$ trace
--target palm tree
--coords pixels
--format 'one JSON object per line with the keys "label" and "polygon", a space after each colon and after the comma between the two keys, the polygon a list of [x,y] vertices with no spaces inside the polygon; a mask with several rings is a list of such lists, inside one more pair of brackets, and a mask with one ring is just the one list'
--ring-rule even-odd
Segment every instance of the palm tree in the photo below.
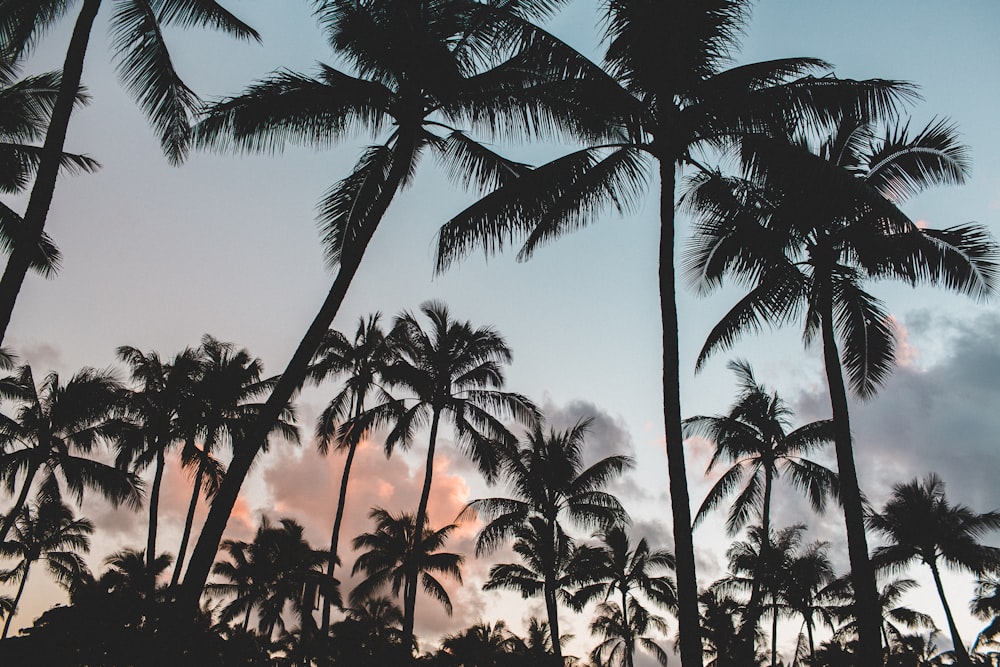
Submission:
{"label": "palm tree", "polygon": [[930,568],[945,613],[958,663],[962,665],[971,665],[967,649],[960,636],[944,591],[940,576],[940,565],[981,575],[1000,569],[1000,548],[980,544],[979,539],[987,532],[1000,529],[1000,510],[977,514],[964,505],[951,505],[945,497],[944,482],[933,472],[922,480],[893,485],[892,494],[880,513],[872,513],[867,518],[868,527],[883,535],[889,543],[874,550],[873,560],[878,566],[902,568],[918,558]]}
{"label": "palm tree", "polygon": [[[605,655],[606,650],[616,655],[623,650],[621,663],[633,667],[633,656],[636,642],[645,631],[648,626],[659,629],[657,617],[648,613],[641,605],[636,595],[640,594],[669,609],[676,609],[676,587],[671,577],[665,574],[654,574],[658,571],[673,570],[675,563],[672,553],[662,550],[652,551],[643,537],[632,550],[627,534],[619,525],[597,534],[602,543],[590,549],[586,558],[588,565],[580,575],[588,582],[574,596],[574,603],[581,608],[588,602],[602,597],[606,604],[612,595],[620,595],[620,603],[603,609],[608,613],[601,612],[601,632],[610,643],[615,637],[624,642],[616,648],[595,649],[594,655]],[[641,615],[641,619],[630,618],[634,610]],[[614,628],[620,630],[622,634],[604,633]],[[591,632],[598,631],[592,623]],[[633,629],[640,629],[637,634],[632,634]]]}
{"label": "palm tree", "polygon": [[[742,490],[730,509],[726,527],[731,537],[743,528],[753,514],[757,514],[761,522],[762,551],[769,549],[770,524],[773,483],[784,472],[793,484],[805,493],[816,511],[824,511],[827,496],[837,491],[836,473],[802,456],[832,441],[833,432],[831,420],[811,422],[792,431],[788,430],[791,411],[777,393],[771,393],[755,379],[751,367],[745,361],[733,361],[727,366],[738,376],[740,389],[737,398],[727,415],[693,417],[684,421],[685,436],[701,435],[714,443],[715,449],[706,471],[707,475],[721,462],[733,464],[712,487],[695,516],[695,526],[742,484]],[[755,577],[741,636],[747,650],[752,651],[752,633],[763,611],[761,598],[763,575]]]}
{"label": "palm tree", "polygon": [[[331,559],[326,572],[332,579],[335,566],[339,560],[338,552],[339,538],[346,501],[348,481],[356,450],[364,434],[350,428],[351,420],[359,418],[365,408],[366,399],[378,389],[379,375],[394,355],[380,326],[380,313],[359,320],[353,342],[341,333],[332,329],[328,331],[318,351],[311,375],[318,382],[331,377],[347,375],[343,389],[333,397],[318,419],[316,428],[319,449],[325,456],[333,443],[337,449],[347,449],[331,537]],[[330,601],[324,601],[321,630],[325,633],[330,623]]]}
{"label": "palm tree", "polygon": [[674,262],[676,170],[685,165],[698,165],[695,155],[702,149],[728,145],[748,131],[778,126],[793,118],[819,126],[844,107],[883,112],[912,92],[907,86],[887,81],[859,82],[800,76],[830,67],[818,59],[794,58],[723,69],[747,21],[750,3],[745,0],[716,0],[694,3],[659,3],[646,0],[606,0],[605,5],[606,75],[575,84],[571,98],[603,113],[607,130],[584,138],[596,143],[533,170],[530,174],[493,193],[448,222],[440,231],[438,268],[442,270],[477,244],[495,252],[521,234],[526,238],[518,258],[527,259],[540,244],[592,222],[600,209],[612,205],[620,211],[632,208],[645,192],[649,171],[656,168],[660,181],[659,287],[662,324],[664,414],[670,490],[678,570],[682,665],[702,665],[698,623],[697,588],[681,424],[678,338]]}
{"label": "palm tree", "polygon": [[214,593],[234,598],[222,611],[222,622],[227,623],[244,614],[243,628],[248,626],[251,612],[256,609],[258,616],[258,629],[262,636],[272,639],[276,628],[280,632],[285,630],[283,611],[288,604],[298,619],[303,633],[309,632],[314,597],[319,594],[340,599],[323,572],[323,565],[329,556],[326,551],[313,549],[303,537],[303,527],[292,519],[281,519],[278,526],[272,526],[265,516],[251,543],[228,540],[223,547],[232,560],[217,562],[213,571],[229,581],[226,583],[213,583],[208,589]]}
{"label": "palm tree", "polygon": [[12,538],[0,544],[0,556],[19,560],[13,569],[0,572],[0,581],[19,580],[18,588],[6,619],[0,639],[6,638],[13,618],[24,591],[30,569],[37,562],[44,562],[48,570],[60,585],[69,590],[90,573],[79,553],[89,551],[90,542],[89,537],[94,528],[92,522],[83,518],[74,518],[72,510],[58,499],[46,498],[36,505],[30,504],[17,508]]}
{"label": "palm tree", "polygon": [[49,373],[37,387],[30,366],[24,364],[12,375],[0,380],[0,392],[18,405],[15,416],[0,415],[0,477],[11,494],[18,493],[0,528],[0,543],[6,538],[25,504],[38,474],[43,473],[41,485],[53,495],[59,495],[59,477],[80,504],[86,489],[94,490],[117,506],[123,503],[134,510],[141,504],[141,483],[136,476],[91,458],[99,443],[117,440],[126,428],[121,421],[110,417],[121,394],[121,385],[108,373],[86,368],[77,373],[63,386],[57,373]]}
{"label": "palm tree", "polygon": [[[176,164],[185,157],[190,139],[190,120],[200,106],[199,98],[177,75],[163,37],[163,29],[169,27],[211,26],[241,39],[260,39],[256,32],[212,0],[179,0],[163,7],[150,0],[117,0],[112,16],[111,30],[119,76],[151,121],[169,160]],[[0,343],[6,333],[16,300],[28,268],[37,254],[36,248],[42,238],[60,167],[71,113],[78,100],[84,62],[93,25],[102,0],[83,0],[66,53],[58,94],[53,103],[44,143],[38,159],[37,173],[23,221],[20,243],[13,247],[0,283]],[[42,34],[63,17],[75,3],[70,0],[40,0],[29,4],[11,1],[0,3],[0,40],[16,57],[25,54],[37,45]]]}
{"label": "palm tree", "polygon": [[[881,620],[881,634],[884,645],[888,648],[899,645],[904,637],[901,626],[909,630],[936,630],[933,619],[928,615],[901,604],[902,597],[919,586],[914,579],[896,578],[883,583],[878,590],[878,607]],[[835,633],[836,638],[847,638],[857,635],[857,623],[853,610],[854,599],[852,586],[849,577],[843,577],[832,583],[826,588],[826,596],[831,598],[841,606],[835,613],[844,622]]]}
{"label": "palm tree", "polygon": [[590,529],[606,529],[629,520],[617,498],[602,489],[632,464],[631,458],[621,455],[607,457],[584,469],[583,450],[590,420],[584,420],[565,432],[550,431],[546,436],[540,421],[529,431],[526,438],[504,461],[502,473],[514,497],[481,499],[470,502],[466,511],[475,512],[486,524],[477,535],[476,556],[493,552],[512,537],[515,551],[521,558],[523,565],[510,564],[492,567],[487,587],[518,590],[525,597],[542,594],[545,601],[548,622],[557,664],[562,661],[557,602],[558,592],[576,585],[571,576],[573,548],[561,522],[569,521],[577,526]]}
{"label": "palm tree", "polygon": [[[746,624],[741,619],[745,617],[746,606],[730,595],[731,583],[725,580],[715,583],[699,595],[701,635],[704,655],[710,658],[705,667],[746,667],[747,663],[742,662],[742,655],[739,649],[741,644],[739,640],[740,628]],[[755,648],[763,639],[763,635],[757,626],[753,626],[754,634],[752,644]],[[756,651],[750,665],[760,665],[759,656]]]}
{"label": "palm tree", "polygon": [[391,664],[400,654],[403,615],[401,609],[386,596],[379,596],[363,600],[346,609],[346,618],[330,626],[331,645],[330,658],[334,664]]}
{"label": "palm tree", "polygon": [[629,598],[629,611],[625,614],[616,602],[604,602],[599,604],[597,610],[598,615],[590,625],[591,633],[605,638],[591,651],[591,659],[595,664],[608,667],[616,667],[622,665],[632,666],[635,647],[637,642],[662,665],[668,665],[668,653],[650,637],[645,634],[652,629],[664,635],[669,630],[665,619],[649,612],[634,598]]}
{"label": "palm tree", "polygon": [[996,276],[996,246],[985,229],[972,224],[939,231],[920,228],[898,208],[907,197],[935,184],[962,182],[967,168],[966,151],[947,122],[934,122],[913,136],[904,127],[890,130],[879,140],[871,121],[848,115],[840,118],[836,131],[816,147],[804,135],[788,140],[755,135],[745,138],[744,178],[727,178],[707,173],[696,179],[687,200],[700,217],[686,262],[690,277],[702,291],[712,290],[729,274],[752,288],[710,333],[697,362],[699,367],[713,351],[730,346],[741,333],[758,329],[763,323],[779,325],[805,314],[804,340],[821,339],[834,423],[834,439],[854,586],[858,604],[860,645],[865,662],[876,663],[877,593],[864,530],[863,503],[854,460],[844,370],[855,395],[870,398],[887,377],[893,365],[893,331],[883,304],[863,289],[864,279],[893,278],[915,285],[919,282],[937,283],[984,300],[992,292]]}
{"label": "palm tree", "polygon": [[123,467],[129,465],[138,472],[155,463],[154,474],[149,494],[149,514],[146,553],[148,567],[152,569],[155,552],[158,523],[158,504],[167,451],[176,444],[193,438],[197,427],[198,401],[195,396],[195,387],[202,372],[202,360],[198,351],[188,348],[177,354],[171,362],[165,363],[155,351],[144,353],[134,347],[122,346],[117,349],[117,356],[128,365],[131,378],[136,387],[125,395],[125,409],[134,426],[119,441],[118,464]]}
{"label": "palm tree", "polygon": [[523,646],[523,641],[511,631],[502,619],[495,623],[481,622],[475,624],[459,633],[446,636],[441,643],[441,653],[447,655],[447,664],[457,667],[510,667],[524,659],[516,655]]}
{"label": "palm tree", "polygon": [[835,579],[833,568],[827,552],[830,543],[818,541],[808,545],[800,552],[792,555],[788,563],[782,587],[783,603],[787,610],[802,617],[807,637],[810,665],[815,662],[815,640],[814,636],[815,620],[817,615],[824,624],[833,629],[833,614],[827,603],[826,589]]}
{"label": "palm tree", "polygon": [[379,594],[387,585],[395,597],[402,591],[404,600],[401,646],[408,648],[413,644],[412,601],[408,618],[406,601],[415,598],[417,581],[411,574],[416,572],[423,590],[442,604],[448,614],[452,614],[452,604],[445,588],[433,573],[449,576],[462,584],[460,564],[465,560],[462,555],[439,551],[458,525],[450,524],[436,530],[423,526],[417,538],[417,521],[414,515],[406,513],[394,515],[381,508],[373,508],[369,514],[375,523],[375,532],[361,534],[353,540],[354,549],[368,549],[355,560],[352,573],[364,572],[367,576],[351,591],[350,600],[354,605]]}
{"label": "palm tree", "polygon": [[[275,379],[261,379],[263,364],[259,358],[255,358],[245,349],[237,350],[233,344],[222,342],[206,334],[202,339],[198,352],[201,365],[192,393],[195,415],[190,416],[203,439],[203,448],[196,448],[191,437],[181,454],[185,464],[196,468],[193,489],[171,584],[175,587],[179,580],[193,523],[198,498],[203,489],[210,498],[216,493],[224,475],[224,466],[212,455],[218,445],[229,443],[231,447],[252,424],[262,405],[253,401],[267,392],[275,383]],[[295,416],[290,405],[276,424],[274,430],[291,442],[299,442],[298,430],[288,421]]]}
{"label": "palm tree", "polygon": [[[453,320],[445,304],[431,301],[421,305],[421,311],[431,322],[426,331],[411,312],[397,317],[390,339],[397,357],[380,373],[389,391],[406,392],[409,396],[398,396],[370,409],[355,421],[358,434],[375,427],[392,424],[384,442],[387,456],[397,447],[408,448],[412,443],[416,427],[430,424],[423,485],[415,516],[414,538],[423,534],[433,477],[436,446],[442,418],[451,419],[458,446],[471,458],[489,482],[500,472],[505,452],[513,446],[514,439],[502,421],[511,417],[528,425],[538,418],[537,410],[528,399],[518,394],[501,391],[504,381],[502,366],[511,361],[511,353],[503,338],[490,327],[474,328],[470,323]],[[417,573],[411,562],[404,594],[404,645],[411,641],[417,588]]]}
{"label": "palm tree", "polygon": [[[212,105],[195,132],[199,144],[241,151],[273,151],[292,141],[325,146],[363,129],[375,140],[363,153],[351,173],[328,190],[320,204],[320,218],[328,262],[338,270],[329,292],[292,356],[246,444],[231,465],[199,539],[185,583],[186,605],[194,609],[226,524],[256,450],[279,410],[303,384],[315,353],[337,313],[371,239],[396,193],[411,182],[421,155],[430,150],[447,165],[449,174],[461,185],[490,189],[522,172],[524,166],[502,158],[455,127],[466,123],[491,135],[533,135],[553,127],[551,107],[522,93],[543,62],[562,69],[555,59],[516,54],[524,46],[558,49],[553,39],[530,24],[520,12],[542,14],[552,5],[541,0],[503,4],[473,0],[326,0],[318,5],[320,17],[336,55],[353,68],[353,75],[322,64],[316,78],[282,71],[248,89],[244,95]],[[565,100],[554,96],[554,104],[567,105]]]}

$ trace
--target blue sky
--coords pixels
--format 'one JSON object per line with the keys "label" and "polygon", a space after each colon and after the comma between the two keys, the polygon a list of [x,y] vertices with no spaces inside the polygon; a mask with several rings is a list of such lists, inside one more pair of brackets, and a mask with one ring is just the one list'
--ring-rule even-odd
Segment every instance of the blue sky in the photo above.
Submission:
{"label": "blue sky", "polygon": [[[115,79],[105,28],[110,5],[102,8],[83,75],[94,101],[72,119],[68,148],[96,157],[104,166],[98,174],[61,179],[47,229],[64,253],[63,269],[55,280],[28,278],[7,341],[40,372],[52,369],[68,374],[85,365],[109,367],[117,345],[127,344],[169,355],[208,334],[246,346],[279,373],[330,284],[314,222],[314,205],[329,185],[347,173],[367,139],[318,150],[291,146],[278,156],[235,156],[197,153],[178,169],[168,166],[141,114]],[[663,455],[656,264],[657,213],[653,197],[627,218],[613,215],[540,251],[530,262],[474,256],[440,277],[432,274],[433,236],[439,225],[475,198],[452,187],[429,159],[411,187],[393,202],[334,326],[351,330],[358,316],[379,309],[388,316],[432,298],[446,301],[457,318],[496,325],[515,353],[508,384],[568,419],[588,403],[608,425],[597,448],[632,452],[639,464],[628,480],[627,508],[650,534],[667,535],[666,467]],[[767,0],[757,3],[737,62],[808,55],[830,61],[841,78],[898,78],[919,84],[924,100],[911,109],[915,128],[938,116],[951,117],[972,149],[973,173],[967,185],[927,192],[906,207],[912,216],[939,228],[975,220],[997,231],[1000,220],[1000,142],[996,130],[999,4],[986,0],[947,4],[854,0],[838,2]],[[1000,315],[996,305],[982,306],[932,288],[874,287],[904,328],[914,355],[873,402],[857,408],[855,430],[862,485],[878,505],[892,484],[938,469],[948,484],[949,496],[980,511],[1000,506],[996,483],[1000,355],[996,354]],[[776,388],[799,409],[803,420],[828,416],[817,349],[803,350],[796,330],[758,337],[714,358],[700,375],[693,375],[693,360],[706,334],[740,294],[731,288],[706,299],[680,293],[684,415],[722,413],[732,400],[733,384],[725,362],[736,355],[750,360],[761,380]],[[249,1],[226,4],[263,34],[263,45],[235,43],[216,33],[168,33],[177,69],[206,100],[233,94],[279,67],[308,73],[316,61],[331,62],[329,52],[309,13],[308,3]],[[278,446],[247,485],[251,510],[273,509],[282,491],[276,485],[303,455]],[[598,14],[592,2],[576,2],[551,23],[552,31],[583,49],[597,49]],[[842,523],[833,511],[822,520],[798,513],[799,500],[786,496],[788,522],[805,517],[814,528],[810,539],[830,539],[844,569]],[[719,574],[726,542],[711,523],[695,534],[705,584]],[[67,24],[47,34],[29,66],[33,72],[58,66],[69,34]],[[92,565],[113,549],[142,542],[142,532],[118,515],[115,532],[96,539]],[[26,623],[60,595],[37,579],[33,603],[18,620]],[[692,503],[696,508],[710,483],[700,477],[706,459],[691,451]],[[500,146],[519,158],[542,161],[557,154],[554,146]],[[968,577],[949,579],[955,607],[962,611],[972,591]],[[456,460],[454,486],[465,480],[471,498],[489,491]],[[302,396],[305,428],[324,403],[323,391]],[[425,631],[455,631],[473,619],[457,618]],[[467,581],[469,614],[486,606]],[[940,617],[934,597],[921,597],[923,609]],[[962,625],[970,642],[978,624],[965,619]],[[314,542],[327,540],[318,517]]]}

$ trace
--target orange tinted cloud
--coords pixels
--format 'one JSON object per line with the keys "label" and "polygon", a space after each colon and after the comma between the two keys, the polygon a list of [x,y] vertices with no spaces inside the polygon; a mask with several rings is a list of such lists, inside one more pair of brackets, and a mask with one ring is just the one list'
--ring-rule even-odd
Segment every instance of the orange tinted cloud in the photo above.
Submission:
{"label": "orange tinted cloud", "polygon": [[916,367],[916,361],[919,351],[917,347],[910,342],[908,329],[894,316],[889,315],[888,322],[896,338],[895,359],[896,363],[901,367],[912,368]]}

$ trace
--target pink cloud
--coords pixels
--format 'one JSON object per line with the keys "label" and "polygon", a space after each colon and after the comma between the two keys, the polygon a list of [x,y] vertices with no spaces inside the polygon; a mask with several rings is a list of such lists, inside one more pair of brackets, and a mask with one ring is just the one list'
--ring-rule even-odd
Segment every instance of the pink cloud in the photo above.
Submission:
{"label": "pink cloud", "polygon": [[888,319],[889,324],[892,329],[896,339],[895,360],[898,365],[905,368],[912,368],[916,367],[916,360],[919,354],[918,348],[910,342],[908,329],[894,316],[890,315]]}

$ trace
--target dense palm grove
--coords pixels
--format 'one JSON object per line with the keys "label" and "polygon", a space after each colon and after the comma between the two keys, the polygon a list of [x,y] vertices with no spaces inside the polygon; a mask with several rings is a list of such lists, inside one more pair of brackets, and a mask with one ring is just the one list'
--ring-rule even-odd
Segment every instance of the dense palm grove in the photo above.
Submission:
{"label": "dense palm grove", "polygon": [[[170,162],[181,163],[192,149],[267,153],[293,143],[321,146],[367,138],[356,165],[325,193],[319,205],[320,237],[334,277],[325,299],[282,373],[270,377],[251,352],[208,335],[182,351],[117,348],[118,368],[80,370],[68,378],[20,362],[16,350],[4,350],[0,383],[0,476],[7,494],[0,528],[2,664],[516,665],[855,666],[997,665],[1000,661],[1000,549],[987,545],[1000,514],[952,503],[938,475],[898,481],[882,507],[867,502],[855,466],[848,394],[873,399],[893,368],[896,344],[888,310],[868,289],[878,279],[940,286],[983,302],[996,290],[998,248],[986,228],[973,224],[939,230],[917,225],[899,206],[928,187],[964,182],[970,162],[954,126],[940,119],[914,131],[903,114],[916,92],[906,81],[838,79],[819,58],[795,58],[730,66],[750,8],[738,0],[604,0],[604,61],[594,63],[540,27],[557,11],[575,11],[571,4],[541,0],[316,0],[311,4],[339,67],[321,64],[313,76],[279,70],[235,96],[204,105],[173,68],[164,28],[213,27],[239,39],[259,39],[255,30],[212,0],[115,0],[110,27],[118,74],[151,123]],[[440,227],[435,260],[443,272],[476,248],[492,254],[519,244],[519,258],[613,210],[630,211],[658,181],[662,382],[673,543],[651,544],[610,489],[635,463],[627,455],[588,456],[590,419],[558,429],[532,399],[505,386],[512,352],[501,333],[431,300],[391,317],[372,312],[348,332],[331,328],[370,243],[397,193],[410,186],[423,156],[432,154],[457,184],[483,197]],[[63,151],[73,109],[88,101],[80,82],[101,0],[0,0],[0,189],[29,196],[25,213],[0,207],[0,236],[9,255],[0,284],[0,343],[28,271],[55,274],[61,255],[44,230],[58,175],[97,169],[91,159]],[[832,417],[799,425],[789,405],[742,360],[732,361],[736,396],[726,414],[682,416],[676,292],[680,274],[700,293],[733,284],[746,292],[710,333],[697,364],[762,328],[794,323],[821,353]],[[224,539],[227,523],[259,454],[301,441],[344,460],[327,546],[310,544],[297,517],[264,516],[251,540]],[[433,604],[449,614],[470,560],[492,558],[484,588],[536,601],[544,613],[529,619],[486,618],[435,642],[415,635],[415,622]],[[353,461],[363,443],[394,453],[410,449],[425,458],[416,507],[360,507],[349,492]],[[95,524],[78,513],[86,495],[142,514],[147,542],[121,548],[94,573],[85,565]],[[451,524],[429,512],[444,439],[454,444],[497,495],[472,500]],[[849,570],[838,572],[830,542],[808,540],[806,524],[776,525],[772,509],[797,493],[817,512],[843,512]],[[728,574],[715,582],[699,581],[692,538],[696,527],[714,513],[726,513]],[[19,79],[20,69],[55,21],[76,16],[63,71]],[[164,475],[176,461],[190,479],[190,500],[177,545],[158,535]],[[68,592],[68,600],[10,633],[33,574],[44,571]],[[705,499],[690,498],[684,441],[693,436],[711,443],[713,485]],[[497,154],[494,140],[571,144],[567,153],[536,167]],[[928,568],[948,627],[903,603],[916,568]],[[313,426],[296,417],[295,398],[307,386],[329,401]],[[944,588],[942,570],[969,572],[979,580],[972,600]],[[567,619],[586,618],[588,652],[570,656]],[[976,637],[962,636],[952,610],[968,604],[985,627]],[[474,554],[449,550],[460,522],[476,522]],[[693,235],[675,246],[677,211],[694,220]],[[343,535],[344,516],[368,516],[368,532]],[[525,621],[523,636],[508,624]]]}

